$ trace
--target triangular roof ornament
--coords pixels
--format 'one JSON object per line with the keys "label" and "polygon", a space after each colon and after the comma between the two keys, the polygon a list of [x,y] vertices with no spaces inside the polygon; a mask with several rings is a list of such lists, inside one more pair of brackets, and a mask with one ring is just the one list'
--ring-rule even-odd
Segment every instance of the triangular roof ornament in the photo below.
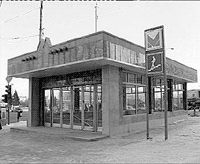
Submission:
{"label": "triangular roof ornament", "polygon": [[44,46],[45,40],[43,39],[41,39],[37,47],[37,51],[41,50]]}
{"label": "triangular roof ornament", "polygon": [[37,47],[37,51],[39,51],[43,49],[46,44],[50,47],[51,46],[52,46],[50,38],[46,37],[44,38],[46,39],[41,39],[41,41],[39,43]]}

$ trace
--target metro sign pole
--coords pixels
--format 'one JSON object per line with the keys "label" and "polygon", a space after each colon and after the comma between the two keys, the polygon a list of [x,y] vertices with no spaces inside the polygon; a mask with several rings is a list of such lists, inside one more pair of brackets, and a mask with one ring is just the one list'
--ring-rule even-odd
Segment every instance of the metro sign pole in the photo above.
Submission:
{"label": "metro sign pole", "polygon": [[149,104],[149,90],[151,89],[149,85],[149,77],[153,77],[162,76],[164,80],[164,113],[165,133],[165,140],[169,139],[168,138],[168,130],[167,111],[168,111],[167,106],[167,81],[165,64],[166,62],[165,52],[164,37],[164,26],[159,26],[157,27],[145,30],[144,32],[145,40],[145,51],[146,67],[147,87],[146,101],[147,113],[146,117],[147,119],[147,139],[149,139],[149,111],[151,110],[149,105],[151,102]]}

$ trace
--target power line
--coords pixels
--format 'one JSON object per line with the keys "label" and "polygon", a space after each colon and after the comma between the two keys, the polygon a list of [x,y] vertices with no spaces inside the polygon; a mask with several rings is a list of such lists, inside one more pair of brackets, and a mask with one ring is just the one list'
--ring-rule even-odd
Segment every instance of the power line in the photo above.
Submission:
{"label": "power line", "polygon": [[[67,23],[75,22],[82,21],[87,19],[91,19],[93,16],[89,16],[85,17],[81,17],[71,20],[65,22],[64,20],[63,23],[59,23],[59,26],[57,23],[46,28],[48,28],[48,29],[61,26]],[[133,6],[128,5],[130,6],[121,7],[117,9],[112,10],[105,12],[101,13],[97,13],[100,15],[97,17],[101,16],[116,12],[120,12],[118,11],[123,10],[126,8],[130,8],[135,6],[131,5]]]}
{"label": "power line", "polygon": [[11,40],[24,39],[32,37],[35,37],[39,35],[30,35],[32,36],[19,37],[14,37],[8,38],[4,37],[0,37],[0,39],[4,39]]}
{"label": "power line", "polygon": [[[39,7],[35,8],[25,13],[23,13],[14,17],[0,23],[1,26],[3,24],[9,22],[20,17],[30,13],[40,8],[37,8]],[[1,2],[2,4],[2,1]]]}
{"label": "power line", "polygon": [[[3,37],[0,36],[0,39],[3,39],[4,41],[8,40],[6,41],[13,40],[27,39],[29,38],[38,36],[40,35],[30,35],[32,36],[18,37],[13,37],[9,38]],[[50,27],[47,28],[52,28],[56,26],[60,26],[67,23],[72,22],[81,21],[86,19],[90,19],[92,16],[90,16],[88,17],[75,19],[70,21],[64,22],[59,25],[56,24]],[[101,13],[100,15],[102,15],[102,16],[113,12],[117,12],[124,9],[125,8],[134,7],[132,6],[124,6],[126,7],[121,7],[117,9],[106,12]],[[25,15],[37,9],[41,9],[37,7],[38,8],[35,8],[27,12],[17,16],[1,23],[1,24],[6,23],[21,16]],[[14,43],[13,41],[12,43]]]}
{"label": "power line", "polygon": [[0,37],[0,40],[4,42],[16,44],[18,44],[29,41],[29,39],[34,37],[38,37],[40,35],[33,35],[29,36],[23,37],[18,37],[8,38]]}

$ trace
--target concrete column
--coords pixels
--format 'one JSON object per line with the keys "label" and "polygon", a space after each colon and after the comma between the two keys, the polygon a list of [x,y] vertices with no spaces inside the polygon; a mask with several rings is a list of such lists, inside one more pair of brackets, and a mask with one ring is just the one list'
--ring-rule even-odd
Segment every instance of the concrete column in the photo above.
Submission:
{"label": "concrete column", "polygon": [[93,106],[94,104],[93,109],[93,131],[96,132],[97,132],[98,123],[97,112],[97,84],[94,85],[94,90],[93,95],[94,93],[94,97],[93,101],[94,99],[94,103]]}
{"label": "concrete column", "polygon": [[73,129],[73,125],[74,119],[73,121],[74,113],[74,95],[73,86],[70,87],[71,97],[71,103],[70,116],[70,128]]}
{"label": "concrete column", "polygon": [[41,89],[40,92],[40,119],[39,117],[40,121],[40,126],[44,126],[45,122],[44,124],[45,117],[44,119],[45,114],[44,111],[45,108],[44,103],[45,97],[45,93],[43,89]]}
{"label": "concrete column", "polygon": [[187,105],[188,104],[187,99],[187,84],[186,81],[183,85],[183,108],[184,110],[188,110]]}
{"label": "concrete column", "polygon": [[40,124],[40,108],[39,110],[40,106],[40,86],[39,79],[37,78],[29,78],[29,108],[28,121],[28,125],[27,123],[28,127],[30,127],[39,126]]}
{"label": "concrete column", "polygon": [[85,108],[84,95],[84,86],[81,86],[81,128],[83,131],[84,127],[84,114]]}
{"label": "concrete column", "polygon": [[119,123],[120,114],[120,110],[124,110],[122,109],[120,109],[120,102],[119,104],[120,96],[119,98],[120,90],[119,92],[120,84],[119,86],[120,81],[119,68],[111,66],[103,66],[102,71],[102,125],[103,129],[102,133],[108,135],[113,135],[117,133],[116,130],[118,129]]}
{"label": "concrete column", "polygon": [[60,110],[60,125],[62,129],[63,127],[63,90],[64,89],[60,88],[60,92],[59,96],[60,102],[59,100],[60,104],[59,103]]}
{"label": "concrete column", "polygon": [[172,109],[173,103],[173,84],[172,86],[173,82],[172,84],[172,79],[168,79],[167,86],[168,84],[168,111],[172,111],[173,107]]}

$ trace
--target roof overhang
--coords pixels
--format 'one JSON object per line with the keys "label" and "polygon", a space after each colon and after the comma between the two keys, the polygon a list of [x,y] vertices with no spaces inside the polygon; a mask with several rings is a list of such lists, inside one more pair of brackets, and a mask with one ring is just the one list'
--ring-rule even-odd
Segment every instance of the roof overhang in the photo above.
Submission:
{"label": "roof overhang", "polygon": [[145,72],[145,68],[141,66],[130,64],[129,64],[104,57],[98,57],[100,58],[95,58],[87,60],[78,61],[51,67],[43,68],[25,72],[16,74],[12,74],[10,77],[22,78],[26,78],[37,77],[39,78],[66,74],[90,70],[101,68],[106,65],[114,66],[117,67],[132,71],[137,72],[144,74]]}

